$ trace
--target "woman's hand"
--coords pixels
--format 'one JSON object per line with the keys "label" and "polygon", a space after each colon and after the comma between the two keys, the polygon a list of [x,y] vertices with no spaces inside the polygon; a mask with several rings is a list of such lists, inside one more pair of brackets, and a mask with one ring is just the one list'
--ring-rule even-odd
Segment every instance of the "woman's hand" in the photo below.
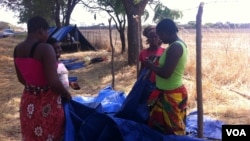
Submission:
{"label": "woman's hand", "polygon": [[151,56],[146,57],[146,60],[150,60],[154,62],[159,59],[159,56],[153,55],[149,55]]}
{"label": "woman's hand", "polygon": [[149,69],[152,69],[154,66],[153,60],[152,62],[150,59],[146,59],[144,63],[144,66]]}

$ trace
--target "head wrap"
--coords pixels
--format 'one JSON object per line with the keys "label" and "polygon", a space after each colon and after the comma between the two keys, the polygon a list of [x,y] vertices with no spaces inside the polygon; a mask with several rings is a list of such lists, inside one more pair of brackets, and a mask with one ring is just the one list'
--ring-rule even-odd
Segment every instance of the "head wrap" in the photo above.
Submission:
{"label": "head wrap", "polygon": [[151,25],[147,26],[143,31],[143,35],[148,38],[151,32],[156,32],[156,27]]}

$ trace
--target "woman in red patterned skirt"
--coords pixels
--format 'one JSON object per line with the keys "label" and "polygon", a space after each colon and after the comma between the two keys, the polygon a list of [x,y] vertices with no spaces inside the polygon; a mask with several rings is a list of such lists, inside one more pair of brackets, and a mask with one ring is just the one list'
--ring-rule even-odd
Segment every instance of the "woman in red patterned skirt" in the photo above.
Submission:
{"label": "woman in red patterned skirt", "polygon": [[56,57],[54,50],[52,46],[46,43],[48,36],[48,32],[49,26],[47,22],[41,17],[37,16],[30,18],[27,24],[28,28],[28,34],[25,40],[16,46],[14,53],[14,60],[16,71],[17,77],[20,83],[24,85],[24,90],[21,98],[20,111],[20,116],[22,139],[24,141],[59,141],[63,139],[65,122],[64,111],[62,103],[62,100],[68,101],[71,100],[71,96],[67,89],[65,89],[59,78],[57,74],[57,62]]}

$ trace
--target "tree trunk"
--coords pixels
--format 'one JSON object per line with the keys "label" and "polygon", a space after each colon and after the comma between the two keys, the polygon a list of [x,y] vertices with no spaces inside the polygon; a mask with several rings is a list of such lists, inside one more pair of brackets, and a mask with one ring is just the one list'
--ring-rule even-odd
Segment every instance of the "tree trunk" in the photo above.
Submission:
{"label": "tree trunk", "polygon": [[122,46],[121,53],[123,54],[126,50],[126,44],[125,31],[123,28],[120,32],[120,37]]}
{"label": "tree trunk", "polygon": [[129,65],[133,65],[137,63],[139,54],[139,49],[137,48],[141,48],[139,46],[140,43],[139,42],[141,37],[140,35],[140,31],[142,30],[138,29],[138,28],[142,27],[137,25],[139,24],[139,25],[141,24],[140,17],[138,17],[139,21],[137,23],[136,21],[133,17],[133,15],[127,15],[128,21],[128,29],[127,33],[128,45],[128,63]]}
{"label": "tree trunk", "polygon": [[59,28],[61,27],[60,16],[60,5],[59,0],[56,0],[56,4],[55,13],[54,12],[55,16],[54,14],[56,26]]}
{"label": "tree trunk", "polygon": [[70,24],[70,18],[73,10],[76,5],[79,1],[80,0],[68,0],[67,7],[67,11],[65,17],[65,21],[64,25],[66,26]]}
{"label": "tree trunk", "polygon": [[[133,65],[137,63],[138,62],[139,50],[138,48],[141,48],[141,15],[143,14],[145,7],[149,0],[143,0],[140,2],[136,4],[134,4],[134,0],[122,0],[127,16],[128,22],[127,38],[128,40],[128,63],[129,65]],[[138,16],[138,21],[137,23],[133,17],[134,16]]]}
{"label": "tree trunk", "polygon": [[64,25],[66,26],[70,24],[70,20],[71,14],[73,10],[72,6],[71,8],[70,6],[69,9],[68,9],[65,17],[65,21]]}

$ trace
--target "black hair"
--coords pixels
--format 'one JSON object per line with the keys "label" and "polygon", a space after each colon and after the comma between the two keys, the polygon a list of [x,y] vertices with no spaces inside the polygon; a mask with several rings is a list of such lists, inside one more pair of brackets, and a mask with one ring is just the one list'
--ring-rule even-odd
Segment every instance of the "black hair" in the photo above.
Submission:
{"label": "black hair", "polygon": [[58,40],[52,37],[51,37],[47,39],[47,43],[51,44],[52,45],[57,42],[58,42]]}
{"label": "black hair", "polygon": [[28,21],[27,26],[28,33],[31,33],[37,31],[39,29],[49,29],[49,25],[47,21],[42,17],[38,16],[33,16],[35,17],[31,17]]}
{"label": "black hair", "polygon": [[163,32],[169,34],[174,34],[178,32],[179,31],[178,28],[174,22],[174,21],[168,18],[164,19],[158,23],[156,27],[156,31],[157,33],[161,33]]}

